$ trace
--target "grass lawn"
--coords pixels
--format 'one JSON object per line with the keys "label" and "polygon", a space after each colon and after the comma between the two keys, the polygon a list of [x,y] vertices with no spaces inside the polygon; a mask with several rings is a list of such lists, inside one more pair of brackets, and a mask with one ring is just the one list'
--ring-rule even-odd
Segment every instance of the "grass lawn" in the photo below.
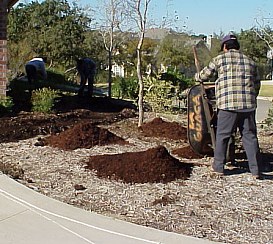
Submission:
{"label": "grass lawn", "polygon": [[269,97],[273,97],[273,85],[262,85],[259,93],[259,96]]}

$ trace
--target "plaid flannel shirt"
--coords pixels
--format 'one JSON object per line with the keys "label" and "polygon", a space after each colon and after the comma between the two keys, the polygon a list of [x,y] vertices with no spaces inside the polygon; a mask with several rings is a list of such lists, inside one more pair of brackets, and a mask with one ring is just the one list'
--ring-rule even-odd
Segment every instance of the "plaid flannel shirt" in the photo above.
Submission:
{"label": "plaid flannel shirt", "polygon": [[229,51],[219,55],[212,60],[207,67],[206,67],[199,73],[199,77],[202,81],[206,81],[212,76],[216,74],[218,77],[215,83],[216,103],[217,109],[228,110],[244,110],[255,109],[257,105],[257,97],[259,92],[260,86],[260,79],[258,74],[257,67],[253,61],[245,55],[237,50],[231,49]]}

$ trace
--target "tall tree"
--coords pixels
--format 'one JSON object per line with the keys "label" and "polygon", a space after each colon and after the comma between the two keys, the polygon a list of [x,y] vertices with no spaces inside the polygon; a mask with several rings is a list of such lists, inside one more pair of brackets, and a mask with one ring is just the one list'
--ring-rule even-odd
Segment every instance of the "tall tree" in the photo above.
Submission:
{"label": "tall tree", "polygon": [[[135,37],[128,40],[121,48],[119,57],[124,60],[123,61],[124,65],[128,73],[136,75],[137,60],[137,56],[136,47],[138,43],[139,39]],[[158,49],[158,45],[159,43],[155,40],[148,38],[144,38],[142,49],[142,70],[146,70],[147,72],[147,67],[151,66],[155,68],[157,60],[156,56]],[[128,62],[124,62],[125,60]]]}
{"label": "tall tree", "polygon": [[250,29],[252,30],[247,30],[243,31],[243,29],[239,35],[238,36],[240,43],[241,49],[250,57],[256,62],[258,63],[262,63],[266,62],[266,56],[268,48],[266,42],[265,42],[258,36],[256,30],[254,29]]}
{"label": "tall tree", "polygon": [[270,73],[271,65],[268,61],[267,57],[267,53],[269,49],[266,42],[261,38],[257,35],[256,30],[252,29],[244,31],[241,31],[241,32],[238,36],[241,48],[242,51],[256,62],[259,68],[259,72],[262,79],[266,78],[266,76]]}
{"label": "tall tree", "polygon": [[166,66],[171,66],[176,69],[176,68],[180,66],[187,67],[191,64],[192,64],[192,59],[191,46],[186,42],[190,40],[190,39],[184,35],[167,35],[162,41],[160,47],[159,54],[159,58],[160,62]]}
{"label": "tall tree", "polygon": [[86,32],[85,35],[83,46],[83,51],[86,57],[91,57],[96,61],[98,68],[102,68],[105,69],[107,65],[108,59],[107,61],[107,56],[108,54],[105,48],[103,39],[99,32],[99,30],[90,30]]}
{"label": "tall tree", "polygon": [[256,25],[253,29],[259,38],[264,41],[270,50],[273,50],[273,33],[272,28],[269,20],[271,20],[271,23],[273,18],[268,18],[262,17],[258,19],[258,18],[255,19],[256,23]]}
{"label": "tall tree", "polygon": [[8,37],[10,42],[18,44],[22,42],[27,43],[31,50],[28,59],[34,55],[45,55],[52,61],[52,65],[68,67],[72,64],[75,58],[82,55],[84,34],[89,28],[91,20],[74,2],[70,7],[68,1],[64,0],[59,1],[55,0],[46,0],[40,3],[36,2],[32,2],[29,4],[19,4],[17,8],[12,9],[9,16]]}

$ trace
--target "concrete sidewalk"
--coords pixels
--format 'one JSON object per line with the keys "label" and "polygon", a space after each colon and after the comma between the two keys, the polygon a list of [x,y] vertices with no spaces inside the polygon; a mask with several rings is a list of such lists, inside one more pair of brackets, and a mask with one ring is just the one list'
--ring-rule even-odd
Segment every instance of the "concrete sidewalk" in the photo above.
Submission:
{"label": "concrete sidewalk", "polygon": [[186,236],[137,225],[103,216],[68,205],[47,197],[28,188],[5,175],[0,173],[0,244],[85,244],[89,243],[96,244],[160,244],[203,244],[216,243],[209,241]]}

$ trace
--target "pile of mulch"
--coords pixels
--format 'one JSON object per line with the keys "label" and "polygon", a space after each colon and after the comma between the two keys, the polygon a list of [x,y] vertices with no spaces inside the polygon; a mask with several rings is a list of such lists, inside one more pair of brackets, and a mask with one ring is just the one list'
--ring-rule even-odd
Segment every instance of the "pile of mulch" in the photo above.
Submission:
{"label": "pile of mulch", "polygon": [[[120,154],[91,156],[87,163],[86,169],[95,170],[98,177],[120,180],[126,183],[165,183],[173,181],[177,179],[187,179],[191,173],[192,165],[180,162],[179,160],[169,154],[168,150],[161,145],[155,148],[151,148],[145,151],[135,152],[127,152]],[[106,129],[98,127],[91,123],[84,122],[80,122],[72,127],[56,135],[52,135],[44,139],[44,145],[47,145],[65,150],[73,150],[79,148],[90,148],[97,145],[119,144],[122,145],[129,143],[123,139],[112,133]],[[164,137],[175,139],[181,139],[185,140],[186,136],[186,129],[179,124],[174,122],[165,122],[160,118],[156,118],[152,121],[144,124],[141,129],[145,135]],[[199,155],[195,154],[190,147],[185,147],[180,149],[174,150],[174,153],[184,158],[199,158]]]}
{"label": "pile of mulch", "polygon": [[182,158],[193,159],[199,159],[203,158],[203,156],[198,154],[195,152],[194,151],[190,146],[185,146],[187,147],[183,147],[172,150],[172,153]]}
{"label": "pile of mulch", "polygon": [[84,123],[78,123],[72,127],[64,131],[57,135],[52,135],[44,139],[43,143],[46,145],[59,148],[65,150],[73,150],[79,148],[90,148],[99,145],[101,146],[111,144],[122,144],[120,145],[128,144],[128,142],[105,129],[96,126],[91,123],[82,122]]}
{"label": "pile of mulch", "polygon": [[176,122],[168,122],[159,117],[157,117],[152,120],[152,121],[145,123],[141,126],[139,128],[143,135],[147,137],[161,137],[176,140],[187,140],[187,129],[180,124]]}
{"label": "pile of mulch", "polygon": [[135,152],[128,152],[120,154],[108,155],[98,155],[90,157],[86,167],[88,169],[96,171],[98,177],[114,179],[115,180],[120,180],[126,183],[159,183],[157,182],[165,183],[173,181],[177,179],[186,179],[190,176],[192,169],[192,165],[180,162],[179,160],[171,156],[164,146],[158,146],[158,147],[149,149],[145,151]]}

